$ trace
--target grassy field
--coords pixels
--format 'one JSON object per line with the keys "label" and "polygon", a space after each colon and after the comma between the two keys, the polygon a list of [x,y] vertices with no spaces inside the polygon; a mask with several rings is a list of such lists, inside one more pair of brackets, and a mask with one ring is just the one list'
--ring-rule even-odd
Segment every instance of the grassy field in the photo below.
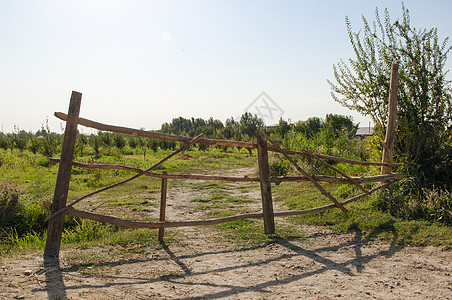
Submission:
{"label": "grassy field", "polygon": [[[431,245],[452,248],[452,227],[426,221],[402,220],[382,212],[375,205],[375,197],[367,197],[348,206],[349,211],[346,215],[338,209],[292,218],[277,228],[276,236],[266,236],[263,232],[262,220],[244,220],[227,223],[211,227],[224,242],[248,245],[259,245],[271,242],[274,238],[304,237],[299,225],[312,225],[331,228],[336,231],[358,231],[366,235],[402,245]],[[43,221],[49,213],[42,206],[43,201],[51,202],[58,166],[49,164],[46,158],[27,151],[19,152],[0,149],[0,173],[2,192],[2,202],[1,255],[42,250],[44,246],[47,224]],[[260,189],[257,183],[236,184],[214,181],[183,181],[169,180],[169,190],[177,190],[193,195],[184,207],[197,217],[211,218],[249,212],[252,205],[259,205],[248,193]],[[128,219],[148,221],[157,220],[160,194],[160,180],[143,176],[136,180],[83,201],[75,207]],[[74,218],[67,218],[63,236],[63,248],[67,249],[72,247],[117,246],[126,252],[141,251],[149,247],[163,247],[157,241],[157,230],[130,230]],[[257,170],[257,159],[255,151],[251,157],[246,150],[229,149],[225,152],[212,148],[207,151],[187,150],[183,154],[164,163],[157,171],[165,170],[170,173],[219,174],[227,173],[233,175],[239,169]],[[311,183],[283,183],[272,186],[274,199],[280,206],[289,209],[303,209],[330,204]],[[124,171],[110,170],[90,170],[73,167],[69,196],[69,202],[92,191],[134,175]],[[95,160],[96,163],[113,163],[142,168],[147,168],[170,153],[172,150],[161,150],[145,158],[141,155],[103,156]],[[323,186],[339,199],[343,200],[357,194],[353,188],[331,184]],[[180,229],[165,230],[165,240],[167,244],[175,243],[182,244],[187,243]],[[92,157],[78,157],[76,161],[93,162]],[[14,195],[19,198],[14,204]]]}

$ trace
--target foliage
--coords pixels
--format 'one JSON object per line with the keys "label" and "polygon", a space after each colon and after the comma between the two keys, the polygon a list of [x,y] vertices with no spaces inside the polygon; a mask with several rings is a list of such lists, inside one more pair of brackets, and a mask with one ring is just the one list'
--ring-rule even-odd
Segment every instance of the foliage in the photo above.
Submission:
{"label": "foliage", "polygon": [[11,184],[4,180],[0,180],[0,227],[9,226],[14,223],[14,219],[17,213],[18,209],[19,192],[15,186]]}
{"label": "foliage", "polygon": [[240,124],[241,133],[244,135],[249,136],[247,137],[252,138],[256,136],[256,132],[265,128],[265,124],[264,124],[263,120],[256,115],[253,116],[250,112],[245,112],[241,117],[239,122]]}
{"label": "foliage", "polygon": [[[368,161],[370,157],[367,148],[367,141],[362,141],[350,136],[350,134],[345,128],[335,133],[329,126],[327,127],[322,127],[318,133],[311,137],[299,132],[291,131],[286,134],[283,144],[287,149],[298,151],[303,149],[316,154],[328,155],[342,157],[362,161]],[[303,160],[305,163],[304,168],[308,171],[314,173],[328,175],[337,175],[336,173],[310,157]],[[350,174],[359,174],[370,171],[367,168],[362,166],[339,163],[335,161],[328,161],[328,163]]]}
{"label": "foliage", "polygon": [[286,176],[290,170],[291,170],[292,166],[287,160],[281,158],[277,158],[272,161],[269,162],[270,175],[273,176]]}
{"label": "foliage", "polygon": [[3,231],[0,235],[6,235],[10,238],[14,238],[17,242],[22,236],[35,236],[42,233],[47,224],[44,220],[48,214],[42,206],[35,203],[29,202],[19,201],[20,193],[17,186],[7,181],[3,180],[0,183],[0,226]]}
{"label": "foliage", "polygon": [[389,192],[379,193],[374,202],[375,207],[394,216],[409,220],[421,219],[443,223],[448,225],[452,225],[452,196],[449,191],[436,188],[431,189],[419,188],[419,184],[414,178],[409,178],[396,183],[389,190]]}
{"label": "foliage", "polygon": [[344,130],[350,138],[356,137],[355,136],[359,126],[359,124],[354,125],[353,120],[353,119],[354,118],[336,114],[327,114],[323,125],[324,128],[328,128],[331,133],[337,138],[340,134]]}
{"label": "foliage", "polygon": [[[380,210],[375,204],[375,198],[371,197],[366,197],[348,206],[349,212],[345,214],[339,209],[331,209],[323,212],[298,216],[292,219],[295,224],[306,224],[322,226],[326,226],[334,230],[345,231],[355,231],[363,237],[376,237],[401,245],[430,245],[443,246],[447,248],[452,247],[452,226],[429,220],[409,220],[399,217],[394,216],[387,212]],[[272,188],[274,192],[276,201],[283,201],[291,210],[301,210],[326,205],[332,203],[322,195],[311,183],[283,183]],[[336,190],[336,185],[322,185],[340,201],[355,195],[352,190],[344,192],[342,189]]]}
{"label": "foliage", "polygon": [[357,59],[349,59],[348,64],[342,60],[334,66],[334,74],[337,84],[330,82],[333,98],[344,106],[370,116],[378,127],[385,128],[388,111],[388,103],[391,65],[395,63],[399,64],[398,117],[395,146],[394,159],[403,163],[404,171],[410,176],[415,176],[421,187],[432,187],[433,185],[450,188],[452,183],[452,146],[448,137],[450,137],[450,120],[452,116],[452,101],[450,81],[446,79],[444,68],[448,53],[451,48],[447,46],[448,38],[440,42],[436,28],[426,29],[417,29],[411,26],[409,12],[402,4],[403,18],[392,23],[387,8],[382,21],[377,8],[376,19],[371,25],[363,15],[363,31],[353,32],[350,20],[345,18],[350,41]]}
{"label": "foliage", "polygon": [[321,128],[323,127],[323,123],[321,119],[318,117],[311,117],[304,121],[299,121],[294,124],[294,130],[297,132],[301,133],[305,136],[309,137],[313,137],[318,133],[319,133]]}
{"label": "foliage", "polygon": [[214,119],[212,117],[207,120],[200,118],[196,118],[186,119],[182,117],[178,117],[173,119],[170,123],[166,123],[162,124],[161,128],[161,132],[165,133],[169,133],[179,135],[185,135],[193,137],[198,135],[204,133],[206,137],[214,137],[217,131],[222,129],[224,127],[222,121]]}

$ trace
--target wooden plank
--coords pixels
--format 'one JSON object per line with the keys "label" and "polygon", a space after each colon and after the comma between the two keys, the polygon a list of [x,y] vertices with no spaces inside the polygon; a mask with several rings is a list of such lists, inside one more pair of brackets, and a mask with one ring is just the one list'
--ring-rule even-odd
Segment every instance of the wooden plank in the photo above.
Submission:
{"label": "wooden plank", "polygon": [[[259,177],[234,177],[210,175],[186,174],[166,174],[156,173],[149,171],[143,175],[153,178],[182,179],[197,180],[225,181],[236,182],[258,182],[260,181]],[[123,165],[111,164],[91,164],[73,161],[73,166],[91,169],[111,169],[122,170],[137,173],[145,171],[139,168],[136,168]],[[349,177],[358,183],[367,183],[391,180],[400,180],[405,176],[401,173],[393,173],[389,174],[364,177]],[[279,176],[277,177],[270,177],[270,181],[273,183],[279,184],[283,182],[305,182],[310,180],[304,176]],[[322,175],[311,175],[316,181],[325,182],[336,184],[346,184],[351,183],[346,178],[342,178]],[[59,163],[60,160],[56,158],[49,158],[50,163],[53,164]]]}
{"label": "wooden plank", "polygon": [[[213,219],[205,220],[182,221],[174,222],[148,222],[125,220],[117,217],[107,216],[79,210],[69,207],[66,212],[70,216],[78,217],[111,224],[117,226],[132,228],[144,228],[155,229],[164,227],[167,228],[213,225],[228,222],[251,218],[262,218],[264,213],[251,213]],[[274,212],[274,217],[281,217],[306,214],[318,212],[337,207],[334,203],[329,205],[303,210],[279,212]],[[356,201],[367,195],[368,194],[360,194],[341,203],[344,205]],[[385,188],[391,183],[390,182],[376,187],[368,192],[372,193],[380,189]],[[50,203],[43,202],[44,206],[48,209],[50,209]]]}
{"label": "wooden plank", "polygon": [[[71,96],[65,130],[61,156],[52,205],[52,213],[57,211],[66,206],[68,192],[71,175],[71,171],[77,133],[77,127],[81,103],[82,94],[77,92],[73,91]],[[44,256],[53,257],[58,257],[60,248],[64,221],[64,215],[59,215],[59,216],[49,221],[47,236],[44,253]]]}
{"label": "wooden plank", "polygon": [[275,234],[275,227],[273,211],[272,198],[270,176],[270,172],[269,168],[268,159],[267,143],[261,136],[258,131],[256,134],[257,138],[258,166],[259,164],[259,174],[261,193],[263,213],[264,223],[264,230],[266,234]]}
{"label": "wooden plank", "polygon": [[[153,131],[148,131],[112,125],[105,124],[82,118],[79,118],[79,124],[88,127],[104,131],[116,132],[138,136],[167,140],[172,141],[188,142],[191,137],[166,134]],[[247,142],[229,140],[211,139],[205,139],[203,138],[196,142],[200,144],[214,145],[237,146],[245,148],[257,148],[256,144]],[[368,166],[382,166],[386,165],[394,167],[401,165],[393,163],[389,164],[377,162],[364,162],[327,155],[315,154],[320,158],[324,160],[329,160],[353,164]],[[297,151],[287,150],[286,151],[289,155],[302,156],[311,156],[304,148]],[[61,112],[55,112],[54,115],[64,121],[67,119],[67,115]],[[278,149],[269,145],[267,150],[281,153]]]}
{"label": "wooden plank", "polygon": [[[162,179],[161,188],[161,195],[160,210],[160,214],[159,221],[163,223],[165,222],[166,208],[167,188],[167,178],[163,177]],[[163,242],[164,236],[164,228],[163,226],[159,228],[158,238],[159,242]],[[162,171],[163,175],[167,175],[167,171]]]}
{"label": "wooden plank", "polygon": [[130,228],[144,228],[157,229],[163,227],[168,228],[183,227],[194,226],[213,225],[222,223],[250,218],[262,218],[263,214],[261,213],[253,213],[233,216],[207,220],[195,220],[191,221],[171,222],[148,222],[125,220],[117,217],[107,216],[79,210],[69,207],[67,210],[67,215],[111,224],[117,226],[125,227]]}
{"label": "wooden plank", "polygon": [[339,202],[327,191],[310,175],[306,172],[288,155],[284,149],[281,149],[277,143],[268,137],[267,137],[269,140],[273,145],[281,150],[283,154],[296,169],[311,181],[314,185],[322,194],[328,198],[339,208],[344,212],[346,213],[348,210]]}
{"label": "wooden plank", "polygon": [[385,165],[382,166],[381,171],[382,176],[391,172],[391,167],[389,166],[392,162],[393,156],[393,151],[395,138],[395,134],[397,111],[397,102],[398,80],[398,64],[393,64],[391,71],[391,78],[389,96],[389,111],[387,123],[386,133],[385,140],[383,148],[382,161]]}

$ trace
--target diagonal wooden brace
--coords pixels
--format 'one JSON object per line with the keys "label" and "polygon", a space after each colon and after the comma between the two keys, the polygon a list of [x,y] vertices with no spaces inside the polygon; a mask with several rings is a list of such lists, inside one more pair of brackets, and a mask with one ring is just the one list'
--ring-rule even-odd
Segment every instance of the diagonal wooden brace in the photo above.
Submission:
{"label": "diagonal wooden brace", "polygon": [[99,193],[110,189],[131,181],[145,174],[154,169],[170,158],[174,156],[188,148],[192,144],[197,142],[198,140],[203,138],[203,133],[192,139],[186,143],[180,148],[164,158],[152,166],[145,170],[143,170],[139,173],[129,178],[111,185],[100,189],[81,197],[64,207],[55,212],[50,215],[45,219],[46,221],[66,211],[68,208],[85,199]]}
{"label": "diagonal wooden brace", "polygon": [[289,161],[292,165],[294,165],[296,169],[312,182],[317,188],[320,192],[328,198],[339,208],[344,212],[348,212],[348,210],[339,202],[327,191],[310,175],[301,168],[287,153],[284,149],[280,148],[278,144],[269,137],[267,135],[267,139],[271,142],[273,146],[279,150]]}

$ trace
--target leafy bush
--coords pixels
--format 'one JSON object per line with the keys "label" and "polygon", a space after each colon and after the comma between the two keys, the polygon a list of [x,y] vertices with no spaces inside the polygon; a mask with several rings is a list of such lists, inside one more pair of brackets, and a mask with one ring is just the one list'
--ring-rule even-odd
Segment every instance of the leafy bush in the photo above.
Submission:
{"label": "leafy bush", "polygon": [[15,236],[19,238],[30,233],[38,234],[43,233],[47,226],[45,219],[49,214],[42,205],[28,201],[23,202],[19,201],[20,195],[19,191],[16,185],[13,184],[6,181],[0,181],[0,225],[3,229],[3,233],[6,233],[11,236]]}
{"label": "leafy bush", "polygon": [[44,157],[41,157],[36,159],[36,164],[43,167],[49,167],[50,163],[49,159]]}
{"label": "leafy bush", "polygon": [[428,216],[432,219],[446,224],[452,224],[452,195],[449,191],[436,188],[432,189],[434,190],[423,189],[425,202],[426,207],[428,212]]}
{"label": "leafy bush", "polygon": [[0,227],[6,227],[12,225],[14,222],[15,217],[17,213],[18,209],[19,191],[18,193],[17,187],[7,182],[2,180],[0,183]]}
{"label": "leafy bush", "polygon": [[272,160],[269,164],[270,174],[272,176],[286,176],[289,171],[291,168],[291,163],[286,160],[282,159],[278,159],[273,161]]}
{"label": "leafy bush", "polygon": [[4,166],[8,166],[11,167],[15,165],[16,159],[9,151],[2,149],[0,149],[0,167]]}
{"label": "leafy bush", "polygon": [[448,225],[452,225],[452,196],[449,191],[436,188],[428,189],[419,187],[420,183],[415,178],[408,178],[394,184],[389,190],[389,192],[381,192],[376,196],[374,204],[375,207],[396,217],[410,220],[421,219],[438,222]]}
{"label": "leafy bush", "polygon": [[[329,155],[347,158],[362,161],[366,161],[371,157],[368,153],[366,141],[362,141],[350,136],[348,130],[333,131],[327,127],[323,127],[316,135],[309,137],[301,133],[293,131],[287,133],[284,140],[284,146],[291,150],[299,151],[303,149],[315,154]],[[335,175],[337,173],[312,158],[303,158],[304,166],[308,172],[327,175]],[[362,166],[339,163],[336,161],[326,161],[337,168],[350,174],[361,174],[370,170]]]}

